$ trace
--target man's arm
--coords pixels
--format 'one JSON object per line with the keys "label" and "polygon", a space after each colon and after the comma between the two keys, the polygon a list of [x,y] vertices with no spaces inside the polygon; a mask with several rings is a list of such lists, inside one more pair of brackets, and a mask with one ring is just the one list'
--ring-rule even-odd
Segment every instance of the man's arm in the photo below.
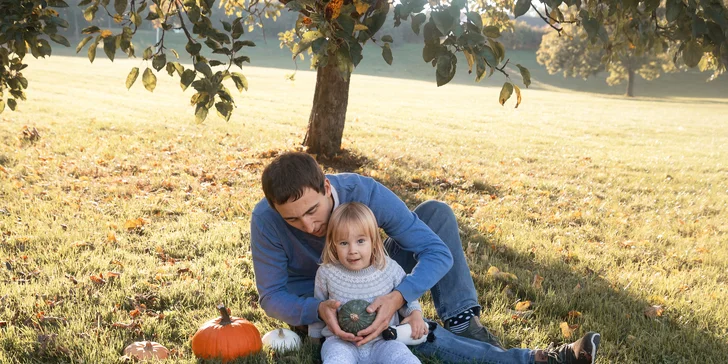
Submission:
{"label": "man's arm", "polygon": [[414,301],[431,288],[449,271],[453,263],[452,255],[443,241],[413,212],[409,210],[405,203],[390,190],[378,182],[371,180],[374,184],[367,204],[374,213],[378,223],[388,236],[394,239],[402,248],[414,254],[418,262],[410,274],[406,276],[396,288],[407,303]]}
{"label": "man's arm", "polygon": [[287,288],[288,276],[288,260],[280,241],[275,237],[275,232],[265,228],[264,223],[260,218],[254,214],[251,221],[251,248],[256,284],[260,299],[259,303],[268,316],[275,318],[294,326],[307,325],[321,321],[318,317],[318,307],[321,301],[313,297],[300,297],[289,292]]}

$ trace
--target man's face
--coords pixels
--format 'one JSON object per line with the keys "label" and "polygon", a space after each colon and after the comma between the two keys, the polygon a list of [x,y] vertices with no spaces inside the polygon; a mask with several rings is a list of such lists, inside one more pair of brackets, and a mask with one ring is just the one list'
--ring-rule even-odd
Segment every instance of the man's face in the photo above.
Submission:
{"label": "man's face", "polygon": [[302,197],[294,201],[289,201],[283,204],[274,204],[276,210],[284,219],[287,223],[297,229],[318,237],[322,237],[326,235],[328,223],[333,205],[331,194],[330,182],[325,179],[324,188],[324,193],[319,193],[310,188],[305,188]]}

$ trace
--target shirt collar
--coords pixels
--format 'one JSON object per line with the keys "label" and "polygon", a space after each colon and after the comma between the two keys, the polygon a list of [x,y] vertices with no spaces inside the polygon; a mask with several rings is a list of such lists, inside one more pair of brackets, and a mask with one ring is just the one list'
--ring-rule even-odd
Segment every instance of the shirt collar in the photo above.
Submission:
{"label": "shirt collar", "polygon": [[336,190],[333,184],[330,184],[331,193],[334,203],[334,205],[332,211],[337,208],[340,204],[339,198]]}

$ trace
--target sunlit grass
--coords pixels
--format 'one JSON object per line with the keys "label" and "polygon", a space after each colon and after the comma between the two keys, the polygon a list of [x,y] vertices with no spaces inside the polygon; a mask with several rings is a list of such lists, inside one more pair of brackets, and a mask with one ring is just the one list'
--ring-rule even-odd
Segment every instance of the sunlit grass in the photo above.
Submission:
{"label": "sunlit grass", "polygon": [[[463,241],[485,311],[481,319],[512,347],[546,347],[550,341],[567,342],[591,329],[604,334],[600,363],[722,363],[728,355],[728,315],[725,311],[728,258],[725,211],[728,200],[727,103],[716,100],[632,100],[524,89],[524,101],[516,110],[512,99],[503,108],[496,103],[499,88],[450,85],[437,89],[434,83],[354,75],[343,147],[359,161],[342,170],[336,163],[325,163],[328,172],[351,170],[375,177],[403,197],[411,207],[429,198],[448,201],[460,219]],[[314,73],[299,71],[294,82],[284,80],[285,70],[246,68],[251,90],[236,97],[237,108],[228,124],[212,114],[205,124],[196,126],[189,102],[192,90],[182,93],[175,79],[160,73],[157,89],[150,95],[139,82],[129,92],[123,87],[127,72],[142,61],[109,62],[101,57],[92,65],[82,59],[55,57],[48,61],[33,62],[27,73],[30,82],[29,101],[20,104],[20,111],[0,114],[0,258],[3,262],[0,291],[0,362],[116,362],[126,344],[139,339],[153,339],[176,351],[175,361],[194,362],[188,340],[200,324],[217,314],[213,306],[224,301],[235,314],[253,321],[262,333],[283,324],[268,318],[258,306],[249,251],[249,213],[262,195],[258,183],[261,170],[278,151],[297,148],[305,133],[315,80]],[[518,300],[531,300],[534,313],[525,320],[512,315]],[[276,360],[314,362],[317,355],[309,348]],[[516,275],[517,281],[503,281],[486,273],[492,267]],[[559,325],[565,321],[578,327],[571,338],[564,338]],[[653,304],[665,308],[661,316],[646,317],[644,311]],[[36,128],[41,139],[31,142],[23,127]],[[531,286],[536,274],[544,278],[541,290]],[[90,277],[103,274],[106,284],[95,284]],[[426,302],[425,313],[434,316],[432,303]],[[142,217],[144,225],[128,223]],[[275,360],[265,354],[256,361]],[[107,271],[122,273],[110,279]]]}

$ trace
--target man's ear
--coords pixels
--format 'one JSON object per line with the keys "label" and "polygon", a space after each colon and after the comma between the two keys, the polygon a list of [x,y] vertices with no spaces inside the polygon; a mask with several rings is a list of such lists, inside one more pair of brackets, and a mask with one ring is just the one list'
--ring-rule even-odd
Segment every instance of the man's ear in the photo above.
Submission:
{"label": "man's ear", "polygon": [[325,178],[324,185],[324,195],[328,197],[329,196],[331,195],[331,185],[329,180],[327,179],[329,178]]}

